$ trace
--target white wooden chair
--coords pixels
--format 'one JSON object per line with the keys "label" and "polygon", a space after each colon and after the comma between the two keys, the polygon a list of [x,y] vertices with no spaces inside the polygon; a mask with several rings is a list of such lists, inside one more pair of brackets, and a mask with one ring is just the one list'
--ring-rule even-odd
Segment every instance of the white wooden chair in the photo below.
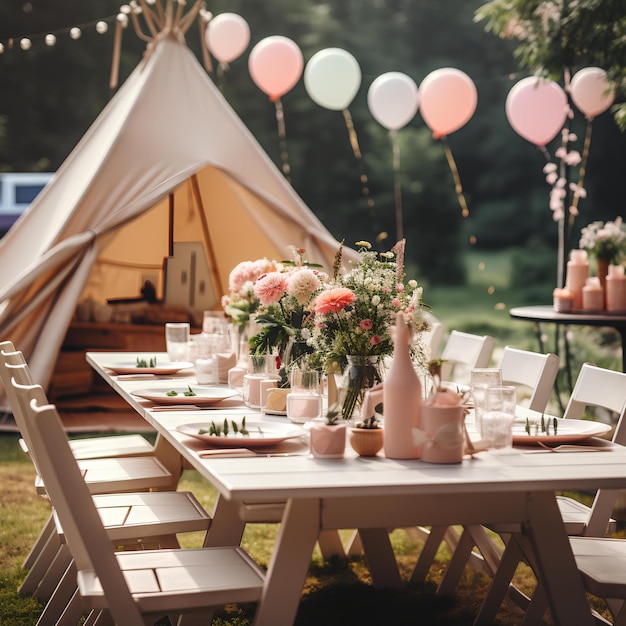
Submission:
{"label": "white wooden chair", "polygon": [[[119,456],[145,456],[154,454],[154,447],[146,438],[139,434],[124,434],[104,438],[100,437],[87,437],[71,440],[70,445],[74,454],[77,459],[98,458],[103,458]],[[19,361],[26,363],[22,353],[16,350],[12,342],[3,340],[0,344],[0,358],[6,358],[9,354],[13,355],[13,363],[17,365]]]}
{"label": "white wooden chair", "polygon": [[429,322],[431,327],[429,331],[424,332],[422,337],[425,347],[429,350],[429,359],[436,359],[439,355],[445,332],[445,325],[427,310],[424,314],[425,319]]}
{"label": "white wooden chair", "polygon": [[482,336],[452,329],[441,353],[441,358],[444,362],[442,366],[442,380],[469,384],[470,369],[488,366],[494,346],[494,337],[487,335]]}
{"label": "white wooden chair", "polygon": [[499,367],[502,372],[503,384],[512,384],[529,393],[527,405],[529,409],[540,412],[545,411],[549,401],[559,369],[559,357],[551,352],[546,354],[514,348],[509,346],[505,346]]}
{"label": "white wooden chair", "polygon": [[[452,593],[456,587],[465,567],[468,562],[490,575],[494,574],[499,565],[501,549],[492,539],[482,526],[464,526],[461,535],[453,528],[435,527],[431,529],[412,575],[412,582],[424,582],[442,541],[446,541],[453,554],[438,588],[439,593]],[[518,349],[505,346],[499,366],[502,371],[503,383],[513,384],[527,391],[530,397],[529,408],[541,412],[545,410],[558,373],[560,359],[554,354],[546,354]],[[472,551],[476,545],[479,552]],[[427,529],[420,529],[424,534]]]}
{"label": "white wooden chair", "polygon": [[[81,460],[93,493],[113,493],[117,490],[124,491],[146,490],[153,487],[170,489],[164,492],[118,495],[100,498],[97,504],[118,543],[125,545],[174,545],[176,532],[207,531],[211,519],[191,493],[178,493],[174,490],[177,483],[153,455],[149,457],[112,458]],[[40,623],[54,623],[57,612],[62,610],[69,588],[66,584],[63,591],[56,589],[60,579],[67,578],[66,570],[72,561],[60,538],[52,514],[41,532],[24,564],[28,572],[19,590],[21,595],[33,595],[47,604]],[[24,418],[10,381],[13,376],[23,385],[30,385],[33,379],[21,352],[0,350],[0,377],[3,381],[20,431],[24,433]],[[47,498],[45,487],[39,475],[36,484],[40,494]],[[40,401],[48,403],[42,389]],[[25,435],[24,449],[28,452],[28,440]]]}
{"label": "white wooden chair", "polygon": [[[206,532],[212,519],[190,492],[166,491],[94,495],[93,501],[113,543],[125,549],[144,549],[148,547],[178,547],[177,534],[191,532]],[[64,538],[63,530],[58,523],[57,518],[53,516],[54,524],[50,524],[50,530],[43,555],[35,561],[34,569],[29,572],[35,595],[47,604],[37,624],[42,625],[59,623],[60,616],[64,614],[67,624],[68,615],[73,615],[74,625],[82,613],[82,606],[72,602],[76,588],[75,571]],[[11,387],[11,397],[15,405],[19,407],[19,393],[24,387],[30,391],[32,385],[19,386],[18,379],[27,380],[29,376],[26,366],[1,363],[0,367],[10,372],[12,380]],[[25,435],[29,440],[30,436],[26,429],[23,412],[17,408]],[[38,386],[35,391],[40,399],[46,399],[42,389]],[[37,459],[30,453],[37,470]]]}
{"label": "white wooden chair", "polygon": [[93,613],[88,619],[89,623],[97,623],[96,614],[102,614],[104,623],[114,623],[126,626],[145,626],[167,615],[175,622],[183,615],[191,624],[210,623],[215,609],[226,604],[259,601],[263,589],[264,573],[240,547],[148,550],[116,553],[103,525],[77,462],[73,456],[56,409],[53,405],[41,405],[38,400],[41,396],[41,387],[21,387],[18,398],[24,413],[31,449],[45,482],[49,497],[64,530],[64,535],[76,566],[78,588],[82,604]]}
{"label": "white wooden chair", "polygon": [[[618,420],[611,440],[618,445],[626,445],[626,373],[609,370],[586,363],[582,366],[563,417],[569,419],[582,419],[588,407],[602,408],[617,415]],[[572,498],[561,496],[556,497],[568,534],[573,536],[600,537],[615,528],[615,522],[611,517],[619,491],[602,489],[596,492],[591,508]],[[519,593],[510,584],[517,565],[523,558],[519,545],[514,541],[509,541],[506,547],[492,584],[481,609],[477,623],[487,624],[492,622],[500,604],[510,590],[519,600]],[[526,623],[541,619],[545,611],[547,604],[540,584],[531,603],[527,607]]]}

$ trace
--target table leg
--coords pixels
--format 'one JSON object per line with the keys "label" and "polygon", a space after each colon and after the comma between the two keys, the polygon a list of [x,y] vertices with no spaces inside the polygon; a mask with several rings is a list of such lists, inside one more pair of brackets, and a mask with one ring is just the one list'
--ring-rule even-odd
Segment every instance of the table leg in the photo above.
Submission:
{"label": "table leg", "polygon": [[535,492],[528,495],[528,513],[529,517],[527,533],[533,552],[534,561],[538,570],[536,574],[544,583],[551,611],[555,624],[566,626],[576,625],[581,626],[594,624],[582,581],[575,562],[554,493],[548,492]]}
{"label": "table leg", "polygon": [[264,588],[254,621],[254,626],[290,626],[294,622],[310,563],[311,557],[320,529],[320,501],[316,499],[300,499],[288,501],[267,573]]}
{"label": "table leg", "polygon": [[239,503],[235,501],[218,496],[212,515],[212,520],[204,542],[204,547],[231,546],[236,546],[240,545],[245,527],[245,523],[241,519],[239,512]]}

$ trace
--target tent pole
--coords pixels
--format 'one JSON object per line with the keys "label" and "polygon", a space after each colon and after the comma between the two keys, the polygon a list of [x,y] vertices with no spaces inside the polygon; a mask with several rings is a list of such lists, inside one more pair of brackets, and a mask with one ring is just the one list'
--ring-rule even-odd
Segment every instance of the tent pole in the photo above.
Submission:
{"label": "tent pole", "polygon": [[169,204],[168,205],[169,212],[168,227],[168,256],[171,257],[174,255],[174,217],[175,203],[174,194],[170,193],[168,197]]}
{"label": "tent pole", "polygon": [[209,267],[216,293],[220,296],[225,293],[220,276],[217,270],[217,261],[215,255],[215,251],[212,243],[207,220],[200,191],[197,175],[195,174],[191,177],[192,189],[196,203],[199,209],[199,214],[201,219],[204,238],[207,250]]}

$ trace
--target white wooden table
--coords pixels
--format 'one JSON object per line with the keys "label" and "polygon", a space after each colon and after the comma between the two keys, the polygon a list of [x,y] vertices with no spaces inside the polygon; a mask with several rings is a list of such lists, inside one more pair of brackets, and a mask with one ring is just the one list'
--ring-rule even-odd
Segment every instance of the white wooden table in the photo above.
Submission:
{"label": "white wooden table", "polygon": [[535,573],[545,581],[555,622],[564,626],[594,624],[555,499],[555,491],[603,488],[626,489],[626,449],[619,447],[609,452],[529,453],[517,450],[504,455],[485,452],[458,465],[434,465],[415,460],[391,460],[383,457],[361,458],[350,452],[341,460],[320,460],[307,456],[235,458],[199,458],[203,443],[175,431],[178,424],[222,419],[233,411],[152,411],[130,393],[133,389],[148,386],[172,387],[172,380],[132,381],[109,375],[103,366],[107,361],[107,353],[87,353],[87,361],[220,492],[207,540],[208,545],[238,544],[244,526],[239,514],[241,503],[279,501],[287,503],[255,622],[259,626],[285,626],[293,623],[315,544],[321,531],[345,528],[359,528],[375,586],[398,586],[402,584],[388,538],[387,528],[432,525],[520,523],[539,571]]}

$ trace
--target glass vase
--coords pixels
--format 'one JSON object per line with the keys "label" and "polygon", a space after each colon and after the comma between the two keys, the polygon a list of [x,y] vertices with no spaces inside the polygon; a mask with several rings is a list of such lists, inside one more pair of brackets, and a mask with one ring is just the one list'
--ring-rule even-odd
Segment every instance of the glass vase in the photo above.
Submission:
{"label": "glass vase", "polygon": [[347,364],[337,383],[339,398],[342,405],[342,415],[344,419],[356,422],[366,416],[361,415],[364,397],[367,390],[382,382],[380,356],[347,356]]}

